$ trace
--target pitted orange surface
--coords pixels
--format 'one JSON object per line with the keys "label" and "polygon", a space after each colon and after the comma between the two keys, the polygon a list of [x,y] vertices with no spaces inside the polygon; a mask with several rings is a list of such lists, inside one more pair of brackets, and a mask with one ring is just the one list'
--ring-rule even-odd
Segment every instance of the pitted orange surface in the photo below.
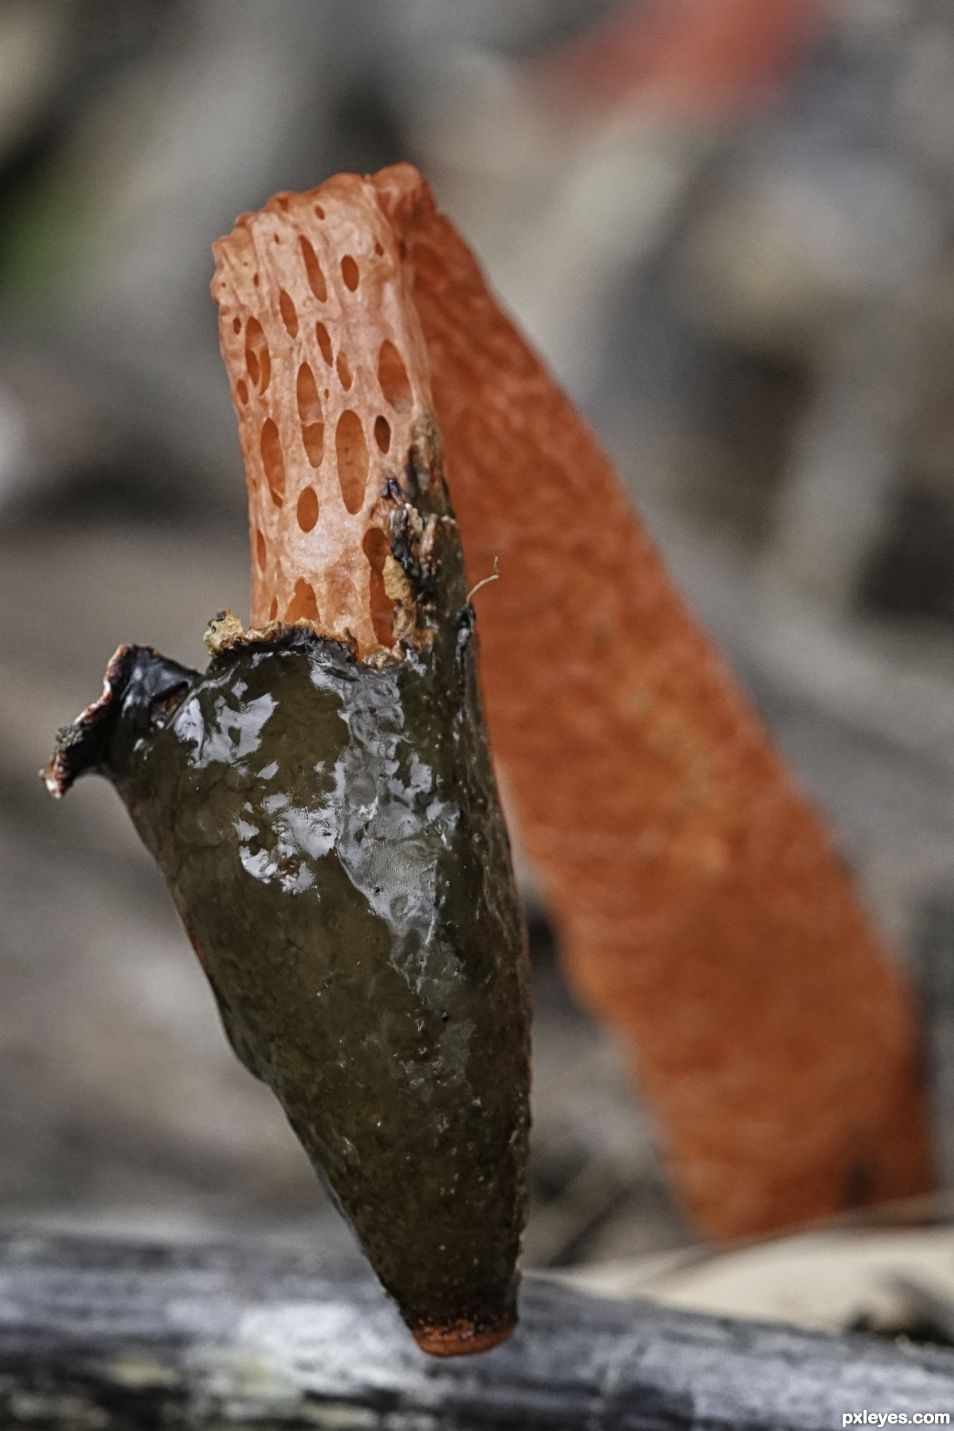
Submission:
{"label": "pitted orange surface", "polygon": [[333,635],[354,637],[360,657],[374,655],[393,646],[392,607],[384,588],[387,510],[380,493],[389,474],[406,460],[415,425],[430,409],[427,357],[414,307],[407,293],[395,235],[367,181],[341,174],[310,194],[278,194],[260,212],[241,216],[230,235],[215,245],[217,264],[213,287],[220,314],[220,343],[230,378],[248,479],[252,576],[251,625],[258,628],[273,620],[309,620]]}

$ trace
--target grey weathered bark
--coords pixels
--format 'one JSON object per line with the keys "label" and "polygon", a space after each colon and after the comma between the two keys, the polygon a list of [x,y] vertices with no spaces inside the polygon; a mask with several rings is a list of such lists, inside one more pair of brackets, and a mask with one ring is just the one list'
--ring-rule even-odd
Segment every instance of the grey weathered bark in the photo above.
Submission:
{"label": "grey weathered bark", "polygon": [[526,1278],[520,1328],[509,1345],[467,1363],[435,1363],[420,1354],[368,1273],[352,1266],[333,1269],[299,1254],[241,1245],[208,1246],[57,1237],[19,1232],[0,1239],[0,1426],[89,1431],[137,1431],[159,1427],[221,1428],[386,1427],[391,1431],[461,1428],[640,1428],[792,1428],[831,1431],[850,1412],[945,1412],[954,1409],[954,1354],[858,1337],[837,1338],[780,1327],[718,1319],[631,1302],[596,1299],[539,1278]]}

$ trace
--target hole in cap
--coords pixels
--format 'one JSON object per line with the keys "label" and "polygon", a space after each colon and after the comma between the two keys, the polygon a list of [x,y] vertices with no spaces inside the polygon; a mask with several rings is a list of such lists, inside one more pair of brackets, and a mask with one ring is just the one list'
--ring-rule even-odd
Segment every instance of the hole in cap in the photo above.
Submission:
{"label": "hole in cap", "polygon": [[302,439],[310,464],[314,467],[320,466],[323,455],[324,431],[323,413],[313,373],[309,364],[303,363],[298,370],[296,385],[297,404],[302,427]]}
{"label": "hole in cap", "polygon": [[369,458],[363,427],[357,413],[349,409],[342,413],[337,425],[335,439],[339,484],[346,509],[354,515],[362,506],[367,483]]}
{"label": "hole in cap", "polygon": [[398,412],[407,412],[411,408],[412,395],[406,367],[400,354],[394,344],[389,340],[384,340],[379,351],[378,368],[378,377],[382,392],[388,403]]}
{"label": "hole in cap", "polygon": [[279,297],[279,305],[281,314],[286,330],[292,338],[297,336],[299,326],[297,312],[293,301],[288,293],[282,288]]}
{"label": "hole in cap", "polygon": [[269,349],[262,326],[258,319],[253,316],[248,319],[246,330],[246,339],[245,356],[247,372],[253,386],[260,393],[264,393],[269,384],[271,370]]}
{"label": "hole in cap", "polygon": [[383,576],[384,565],[390,552],[390,544],[384,531],[377,527],[368,529],[363,539],[362,546],[370,566],[369,587],[370,611],[375,635],[382,645],[389,646],[393,645],[393,604],[386,593]]}
{"label": "hole in cap", "polygon": [[302,579],[296,581],[293,597],[285,612],[285,619],[289,622],[304,620],[319,621],[319,615],[315,593],[311,585]]}
{"label": "hole in cap", "polygon": [[316,525],[319,514],[319,505],[316,491],[310,486],[306,486],[299,495],[296,512],[298,524],[304,532],[310,532]]}
{"label": "hole in cap", "polygon": [[283,453],[279,431],[275,422],[269,418],[264,423],[261,431],[260,446],[264,470],[271,497],[276,506],[282,507],[285,483],[285,473]]}
{"label": "hole in cap", "polygon": [[330,338],[327,329],[323,323],[318,321],[315,328],[317,342],[323,359],[326,365],[330,366],[332,362],[332,347]]}
{"label": "hole in cap", "polygon": [[323,271],[313,247],[306,237],[300,236],[299,243],[309,285],[316,299],[321,302],[325,302],[327,298],[327,289]]}

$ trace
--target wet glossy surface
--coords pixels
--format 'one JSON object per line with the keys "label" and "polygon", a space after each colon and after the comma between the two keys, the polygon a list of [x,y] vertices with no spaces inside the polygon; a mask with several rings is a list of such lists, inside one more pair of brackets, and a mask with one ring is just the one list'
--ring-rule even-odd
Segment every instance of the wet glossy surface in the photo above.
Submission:
{"label": "wet glossy surface", "polygon": [[505,1325],[512,1317],[523,1203],[528,1110],[528,1036],[523,937],[479,711],[469,607],[440,631],[434,644],[380,670],[358,664],[347,648],[302,630],[222,654],[183,691],[182,669],[136,647],[127,655],[112,712],[101,736],[98,765],[112,778],[166,877],[216,994],[229,1036],[244,1062],[275,1090],[300,1140],[354,1225],[376,1270],[411,1325],[472,1321],[476,1329]]}

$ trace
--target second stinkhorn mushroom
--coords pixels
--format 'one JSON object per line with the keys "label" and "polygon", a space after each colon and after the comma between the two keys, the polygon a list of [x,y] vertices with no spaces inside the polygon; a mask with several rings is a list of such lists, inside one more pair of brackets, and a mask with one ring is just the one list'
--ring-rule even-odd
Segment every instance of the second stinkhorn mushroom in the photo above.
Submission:
{"label": "second stinkhorn mushroom", "polygon": [[623,1035],[657,1120],[670,1174],[694,1226],[712,1238],[748,1236],[927,1190],[934,1176],[919,1014],[910,983],[873,928],[826,823],[805,797],[708,637],[683,602],[604,451],[494,296],[469,249],[415,169],[399,164],[376,174],[370,182],[400,238],[433,373],[434,399],[468,563],[476,574],[499,557],[504,578],[482,613],[481,671],[495,753],[505,770],[521,835],[557,929],[564,967],[587,1004]]}
{"label": "second stinkhorn mushroom", "polygon": [[57,796],[91,768],[111,778],[164,874],[215,994],[227,1033],[240,1059],[272,1088],[423,1349],[440,1356],[482,1351],[506,1338],[514,1322],[528,1121],[528,1022],[524,938],[481,713],[476,673],[475,626],[431,408],[423,340],[406,294],[394,232],[359,180],[341,176],[313,195],[280,195],[218,245],[214,292],[247,466],[253,569],[252,627],[225,612],[208,629],[211,664],[201,676],[138,647],[122,647],[109,665],[103,696],[61,735],[46,780]]}

